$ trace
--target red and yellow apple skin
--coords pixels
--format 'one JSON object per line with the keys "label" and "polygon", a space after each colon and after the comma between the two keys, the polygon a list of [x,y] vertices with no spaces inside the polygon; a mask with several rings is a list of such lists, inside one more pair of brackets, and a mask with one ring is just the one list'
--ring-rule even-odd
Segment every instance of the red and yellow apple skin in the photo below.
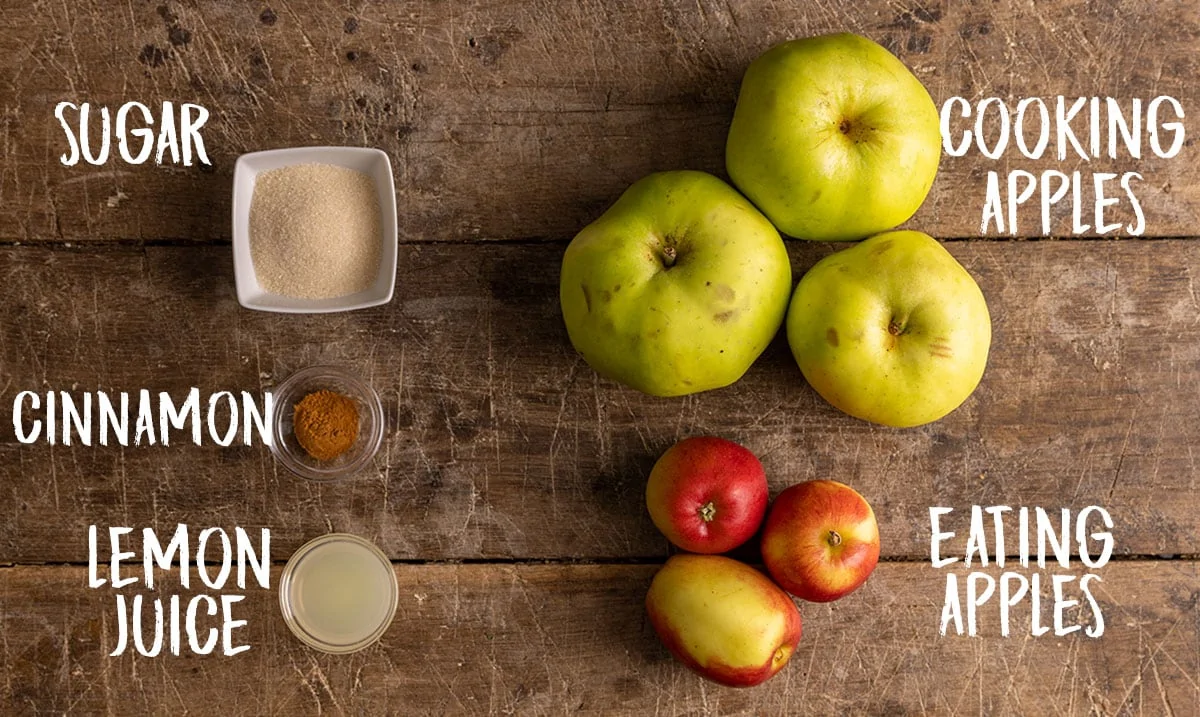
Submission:
{"label": "red and yellow apple skin", "polygon": [[645,600],[650,620],[661,641],[678,660],[705,678],[727,686],[746,687],[761,684],[782,669],[795,650],[801,635],[801,617],[791,598],[759,571],[733,559],[716,555],[677,554],[671,557],[655,576]]}
{"label": "red and yellow apple skin", "polygon": [[656,463],[648,479],[646,493],[647,508],[655,525],[674,545],[691,552],[711,554],[729,552],[752,538],[761,526],[768,505],[769,489],[762,464],[750,450],[734,442],[717,437],[702,436],[684,439],[667,450]]}
{"label": "red and yellow apple skin", "polygon": [[880,553],[880,542],[877,524],[873,510],[863,497],[849,486],[830,480],[815,480],[794,485],[782,492],[771,505],[763,531],[761,544],[763,561],[772,578],[786,591],[802,599],[813,602],[828,602],[839,599],[863,585],[877,564]]}

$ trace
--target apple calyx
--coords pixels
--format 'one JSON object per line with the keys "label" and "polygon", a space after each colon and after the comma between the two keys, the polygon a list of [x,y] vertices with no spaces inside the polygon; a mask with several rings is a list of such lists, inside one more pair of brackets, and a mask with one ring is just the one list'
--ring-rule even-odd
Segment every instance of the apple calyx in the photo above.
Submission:
{"label": "apple calyx", "polygon": [[675,265],[677,258],[677,250],[672,246],[669,245],[664,247],[661,252],[661,259],[664,269],[669,269]]}
{"label": "apple calyx", "polygon": [[865,126],[860,118],[842,117],[837,127],[838,131],[842,134],[850,141],[857,144],[867,141],[870,134],[876,128]]}
{"label": "apple calyx", "polygon": [[906,328],[904,324],[899,322],[895,318],[891,319],[887,328],[889,334],[893,336],[899,336],[903,334]]}
{"label": "apple calyx", "polygon": [[830,530],[828,533],[827,540],[828,544],[832,547],[838,547],[842,542],[842,538],[840,534],[835,530]]}
{"label": "apple calyx", "polygon": [[697,512],[703,522],[708,523],[714,519],[716,514],[716,509],[714,503],[710,499],[706,504],[699,508]]}

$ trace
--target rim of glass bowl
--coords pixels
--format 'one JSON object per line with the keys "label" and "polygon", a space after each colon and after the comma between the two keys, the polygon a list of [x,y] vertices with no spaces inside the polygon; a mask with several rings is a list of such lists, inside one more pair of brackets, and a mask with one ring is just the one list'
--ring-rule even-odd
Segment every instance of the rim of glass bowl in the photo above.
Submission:
{"label": "rim of glass bowl", "polygon": [[[302,642],[314,649],[330,654],[349,654],[373,645],[381,639],[393,622],[398,605],[399,597],[398,583],[390,560],[377,545],[357,535],[346,533],[329,533],[310,540],[303,545],[290,557],[281,574],[278,587],[281,613],[291,632]],[[291,588],[294,575],[301,562],[317,549],[328,543],[349,542],[366,549],[385,566],[390,576],[387,615],[368,637],[349,643],[336,643],[325,641],[310,633],[296,616],[292,604]]]}
{"label": "rim of glass bowl", "polygon": [[[381,400],[374,388],[357,376],[344,369],[329,365],[318,365],[302,369],[292,374],[272,390],[272,453],[289,471],[305,479],[321,482],[330,482],[350,478],[363,470],[373,459],[382,443],[385,423]],[[361,453],[348,462],[324,468],[309,464],[293,453],[303,448],[292,449],[287,445],[288,433],[284,429],[284,414],[294,409],[295,402],[300,399],[298,388],[309,381],[318,381],[324,378],[345,385],[357,403],[366,405],[369,419],[365,421],[360,416],[360,430],[367,429],[371,433],[363,438]],[[285,424],[291,425],[290,416]]]}

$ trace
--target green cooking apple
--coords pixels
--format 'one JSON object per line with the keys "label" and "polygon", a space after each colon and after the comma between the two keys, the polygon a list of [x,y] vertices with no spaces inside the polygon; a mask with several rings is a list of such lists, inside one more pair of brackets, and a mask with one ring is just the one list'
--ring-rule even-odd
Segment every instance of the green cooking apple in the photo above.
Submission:
{"label": "green cooking apple", "polygon": [[740,378],[773,338],[784,320],[791,287],[791,268],[786,250],[778,231],[753,205],[727,184],[707,173],[675,170],[651,175],[630,186],[614,205],[573,239],[563,256],[560,284],[561,309],[571,342],[597,373],[654,396],[678,396],[726,386]]}
{"label": "green cooking apple", "polygon": [[941,143],[938,111],[926,89],[898,58],[868,38],[844,33],[789,41],[772,48],[752,62],[743,79],[726,147],[726,167],[732,181],[785,235],[812,240],[855,240],[890,229],[909,219],[922,204],[932,185],[940,160]]}
{"label": "green cooking apple", "polygon": [[991,341],[991,322],[985,298],[971,275],[931,236],[914,230],[883,233],[822,259],[799,281],[787,315],[787,337],[794,356],[809,384],[832,405],[855,417],[890,426],[909,427],[937,420],[956,408],[975,390],[983,374]]}

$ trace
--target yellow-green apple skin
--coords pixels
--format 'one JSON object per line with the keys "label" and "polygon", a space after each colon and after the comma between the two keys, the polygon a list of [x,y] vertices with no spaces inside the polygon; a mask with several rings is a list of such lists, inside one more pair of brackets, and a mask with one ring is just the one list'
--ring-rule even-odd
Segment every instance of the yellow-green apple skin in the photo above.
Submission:
{"label": "yellow-green apple skin", "polygon": [[655,576],[646,598],[646,606],[652,624],[661,641],[675,657],[702,676],[727,686],[746,687],[761,684],[782,669],[795,650],[801,635],[801,618],[794,602],[785,592],[762,573],[739,561],[718,555],[677,554],[671,557]]}
{"label": "yellow-green apple skin", "polygon": [[731,180],[785,234],[797,238],[828,241],[855,240],[892,228],[909,219],[922,204],[932,185],[940,160],[941,144],[938,110],[926,89],[900,60],[879,44],[858,35],[843,33],[788,41],[770,49],[750,64],[742,83],[726,147],[726,167]]}
{"label": "yellow-green apple skin", "polygon": [[791,268],[782,238],[770,222],[732,187],[712,175],[692,170],[653,174],[633,184],[601,217],[581,231],[567,247],[561,266],[559,302],[571,342],[597,373],[654,396],[678,396],[727,386],[740,378],[777,333],[786,313],[791,286]]}
{"label": "yellow-green apple skin", "polygon": [[984,372],[991,341],[991,321],[986,301],[977,283],[941,244],[928,235],[914,230],[883,233],[822,259],[803,276],[794,293],[787,319],[787,341],[808,383],[831,404],[854,417],[894,427],[910,427],[938,420],[959,406],[975,390]]}

